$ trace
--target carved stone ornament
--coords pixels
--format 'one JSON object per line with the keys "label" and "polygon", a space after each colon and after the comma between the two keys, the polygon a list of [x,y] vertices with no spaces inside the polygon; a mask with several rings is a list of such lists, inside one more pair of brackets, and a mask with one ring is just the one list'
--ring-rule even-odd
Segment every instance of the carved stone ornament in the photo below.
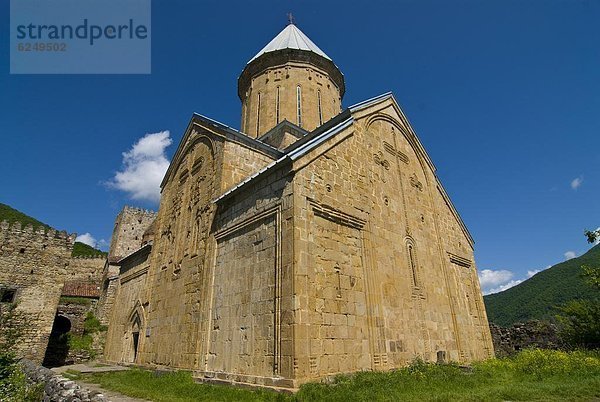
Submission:
{"label": "carved stone ornament", "polygon": [[420,182],[415,174],[414,173],[411,177],[410,175],[410,185],[414,187],[421,191],[423,191],[423,186],[421,182]]}
{"label": "carved stone ornament", "polygon": [[383,154],[380,150],[378,153],[374,154],[374,159],[375,163],[382,166],[385,170],[389,170],[390,168],[390,164],[388,160],[384,159]]}

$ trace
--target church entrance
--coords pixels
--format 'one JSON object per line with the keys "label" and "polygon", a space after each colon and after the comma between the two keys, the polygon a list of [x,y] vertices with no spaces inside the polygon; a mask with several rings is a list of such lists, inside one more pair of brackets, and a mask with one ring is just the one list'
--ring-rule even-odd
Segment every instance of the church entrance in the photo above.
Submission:
{"label": "church entrance", "polygon": [[136,358],[137,360],[137,356],[139,341],[139,332],[133,332],[133,342],[134,356],[133,361],[135,362]]}
{"label": "church entrance", "polygon": [[131,332],[131,336],[130,345],[127,362],[131,363],[135,363],[137,359],[138,354],[140,337],[139,337],[141,326],[141,320],[137,312],[132,319]]}

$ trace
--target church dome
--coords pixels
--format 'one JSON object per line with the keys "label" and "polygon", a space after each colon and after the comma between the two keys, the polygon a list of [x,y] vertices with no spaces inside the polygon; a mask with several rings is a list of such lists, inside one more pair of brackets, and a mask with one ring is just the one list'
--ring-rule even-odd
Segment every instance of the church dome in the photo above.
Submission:
{"label": "church dome", "polygon": [[266,53],[287,49],[294,49],[312,52],[325,58],[331,61],[331,58],[328,56],[313,42],[294,24],[290,23],[270,42],[251,59],[248,63],[250,63],[262,55]]}
{"label": "church dome", "polygon": [[344,76],[329,56],[310,39],[294,24],[290,23],[253,57],[247,63],[238,80],[238,95],[242,103],[241,131],[255,138],[260,136],[281,122],[286,120],[310,132],[341,112],[341,103],[345,90]]}

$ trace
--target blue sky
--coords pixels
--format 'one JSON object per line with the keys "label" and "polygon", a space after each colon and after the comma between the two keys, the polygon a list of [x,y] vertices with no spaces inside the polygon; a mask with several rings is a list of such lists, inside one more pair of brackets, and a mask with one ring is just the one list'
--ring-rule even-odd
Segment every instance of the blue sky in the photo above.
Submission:
{"label": "blue sky", "polygon": [[[476,241],[476,259],[486,290],[498,288],[588,249],[582,229],[600,227],[598,208],[600,147],[600,1],[373,1],[366,3],[301,1],[223,2],[182,0],[152,1],[152,73],[148,75],[9,75],[8,43],[9,9],[7,0],[1,3],[0,70],[0,130],[2,153],[0,160],[0,200],[59,229],[90,234],[97,240],[109,241],[116,213],[126,204],[156,209],[156,202],[131,199],[131,194],[108,185],[119,171],[137,166],[140,151],[153,168],[160,169],[172,155],[193,112],[203,114],[238,128],[240,104],[236,94],[236,79],[247,61],[286,25],[286,13],[293,12],[299,27],[344,71],[346,82],[345,106],[392,90],[436,165],[439,176]],[[170,132],[148,138],[132,152],[132,146],[147,133]],[[124,167],[124,151],[129,156]]]}

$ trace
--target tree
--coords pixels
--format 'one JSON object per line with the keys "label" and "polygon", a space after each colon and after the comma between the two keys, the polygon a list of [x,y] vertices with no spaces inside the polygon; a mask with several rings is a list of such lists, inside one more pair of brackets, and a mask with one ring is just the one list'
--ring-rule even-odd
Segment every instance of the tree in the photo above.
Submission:
{"label": "tree", "polygon": [[[581,267],[583,271],[582,275],[586,278],[588,283],[596,288],[600,291],[600,266],[592,267],[586,266]],[[584,232],[587,239],[588,243],[594,243],[600,239],[600,229],[593,231],[585,230]]]}
{"label": "tree", "polygon": [[[556,317],[561,325],[560,334],[563,340],[568,344],[575,347],[596,348],[600,348],[600,300],[573,300],[558,308],[560,312]],[[589,284],[600,291],[600,266],[591,267],[589,266],[582,266],[582,275]],[[593,243],[600,238],[600,229],[593,231],[586,230],[584,233],[589,243]]]}
{"label": "tree", "polygon": [[587,237],[587,241],[590,243],[593,243],[599,239],[600,239],[600,228],[598,229],[593,231],[587,230],[584,231],[585,236]]}

